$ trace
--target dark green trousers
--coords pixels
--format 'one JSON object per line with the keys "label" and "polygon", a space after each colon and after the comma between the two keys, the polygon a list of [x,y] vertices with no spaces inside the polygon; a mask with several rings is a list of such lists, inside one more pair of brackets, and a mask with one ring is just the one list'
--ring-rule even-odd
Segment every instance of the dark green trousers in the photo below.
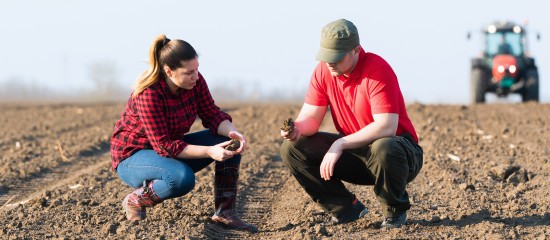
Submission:
{"label": "dark green trousers", "polygon": [[341,181],[362,185],[373,185],[375,195],[381,204],[384,215],[388,217],[397,216],[411,207],[408,194],[406,190],[407,183],[411,182],[416,177],[423,165],[423,149],[413,141],[410,135],[381,138],[362,148],[345,150],[336,164],[332,178],[326,182],[320,175],[320,165],[324,156],[334,141],[344,136],[331,133],[320,132],[310,137],[302,137],[294,142],[284,141],[280,150],[282,159],[297,180],[314,201],[318,203],[323,209],[334,216],[338,216],[350,208],[355,195],[348,190]]}

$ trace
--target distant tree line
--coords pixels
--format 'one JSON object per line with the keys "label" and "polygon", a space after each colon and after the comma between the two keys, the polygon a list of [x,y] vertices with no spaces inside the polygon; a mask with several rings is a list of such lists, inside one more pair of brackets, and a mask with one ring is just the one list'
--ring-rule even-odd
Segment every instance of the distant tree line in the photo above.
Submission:
{"label": "distant tree line", "polygon": [[[129,96],[131,91],[130,86],[121,86],[119,79],[119,73],[116,64],[110,61],[100,61],[92,64],[88,67],[89,73],[89,78],[93,87],[89,88],[78,89],[70,92],[60,90],[36,81],[29,82],[17,77],[13,77],[8,79],[0,79],[0,101],[26,102],[47,101],[64,101],[79,102],[102,101],[125,101]],[[293,88],[286,89],[282,87],[275,89],[262,89],[259,83],[252,84],[243,82],[238,80],[224,80],[224,85],[208,83],[213,96],[216,101],[253,102],[297,102],[302,101],[305,93],[305,89]]]}

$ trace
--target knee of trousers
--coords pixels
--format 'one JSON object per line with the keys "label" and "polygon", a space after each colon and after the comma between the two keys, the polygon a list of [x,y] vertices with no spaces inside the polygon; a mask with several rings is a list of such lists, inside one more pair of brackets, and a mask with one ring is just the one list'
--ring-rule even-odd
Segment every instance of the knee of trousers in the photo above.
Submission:
{"label": "knee of trousers", "polygon": [[173,169],[166,178],[166,182],[170,190],[170,195],[174,197],[178,196],[182,196],[190,192],[194,188],[195,184],[195,176],[193,171],[188,166],[183,168]]}
{"label": "knee of trousers", "polygon": [[311,145],[311,147],[302,137],[296,141],[293,142],[285,140],[280,147],[280,151],[281,157],[285,165],[291,169],[291,171],[303,169],[316,163],[311,162],[311,158],[318,158],[325,153],[316,152],[315,146]]}
{"label": "knee of trousers", "polygon": [[394,167],[398,165],[408,164],[407,163],[406,153],[403,148],[400,144],[395,138],[391,137],[382,138],[377,140],[372,143],[371,148],[371,152],[372,156],[380,166],[385,169],[389,169]]}
{"label": "knee of trousers", "polygon": [[228,159],[221,163],[233,164],[240,165],[241,160],[241,156],[242,155],[238,154],[236,155],[235,155],[231,158]]}
{"label": "knee of trousers", "polygon": [[295,144],[295,142],[284,140],[280,148],[280,153],[282,160],[287,164],[289,164],[293,161],[290,161],[291,157],[291,152],[297,150]]}

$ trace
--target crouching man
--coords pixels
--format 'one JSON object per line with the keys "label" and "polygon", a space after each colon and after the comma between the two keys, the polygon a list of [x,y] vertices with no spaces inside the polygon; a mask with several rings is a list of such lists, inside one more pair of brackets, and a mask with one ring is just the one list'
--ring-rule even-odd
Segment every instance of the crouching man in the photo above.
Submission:
{"label": "crouching man", "polygon": [[[384,219],[382,226],[388,228],[401,227],[406,221],[406,213],[411,207],[406,187],[418,174],[423,164],[423,150],[418,144],[417,134],[407,114],[404,101],[395,73],[389,64],[381,57],[373,53],[365,52],[360,43],[357,29],[353,23],[344,19],[340,19],[326,25],[321,32],[321,46],[316,59],[320,61],[312,75],[303,106],[295,122],[294,131],[281,131],[281,136],[287,140],[283,142],[280,151],[283,160],[299,183],[314,201],[332,216],[332,221],[339,223],[353,222],[367,214],[367,208],[344,185],[342,181],[362,185],[373,185],[375,194],[383,209]],[[338,134],[318,131],[329,106]]]}

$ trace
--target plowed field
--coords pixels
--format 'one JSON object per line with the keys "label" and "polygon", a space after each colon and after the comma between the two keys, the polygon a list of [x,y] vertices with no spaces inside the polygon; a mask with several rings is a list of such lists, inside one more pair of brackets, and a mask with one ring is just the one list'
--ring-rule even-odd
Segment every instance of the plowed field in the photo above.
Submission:
{"label": "plowed field", "polygon": [[[419,134],[420,144],[425,150],[425,164],[419,175],[408,187],[413,205],[408,214],[408,224],[400,229],[386,230],[380,228],[382,217],[380,208],[369,186],[348,186],[370,210],[367,216],[353,223],[342,225],[325,224],[329,216],[310,200],[283,164],[278,152],[282,140],[279,134],[279,128],[286,117],[296,117],[301,105],[285,104],[233,104],[221,105],[233,118],[235,125],[248,137],[249,145],[241,163],[238,210],[243,219],[257,225],[261,232],[252,234],[224,229],[207,221],[214,211],[213,196],[213,169],[209,167],[197,174],[196,188],[184,197],[168,200],[148,210],[148,220],[133,224],[126,221],[120,204],[124,196],[131,191],[110,169],[109,140],[114,124],[124,107],[123,103],[99,103],[95,104],[0,104],[0,233],[1,239],[386,239],[401,238],[424,239],[550,239],[550,104],[493,104],[469,106],[412,104],[408,106],[408,112]],[[328,116],[321,130],[335,131]],[[203,126],[197,122],[191,130],[198,130]]]}

